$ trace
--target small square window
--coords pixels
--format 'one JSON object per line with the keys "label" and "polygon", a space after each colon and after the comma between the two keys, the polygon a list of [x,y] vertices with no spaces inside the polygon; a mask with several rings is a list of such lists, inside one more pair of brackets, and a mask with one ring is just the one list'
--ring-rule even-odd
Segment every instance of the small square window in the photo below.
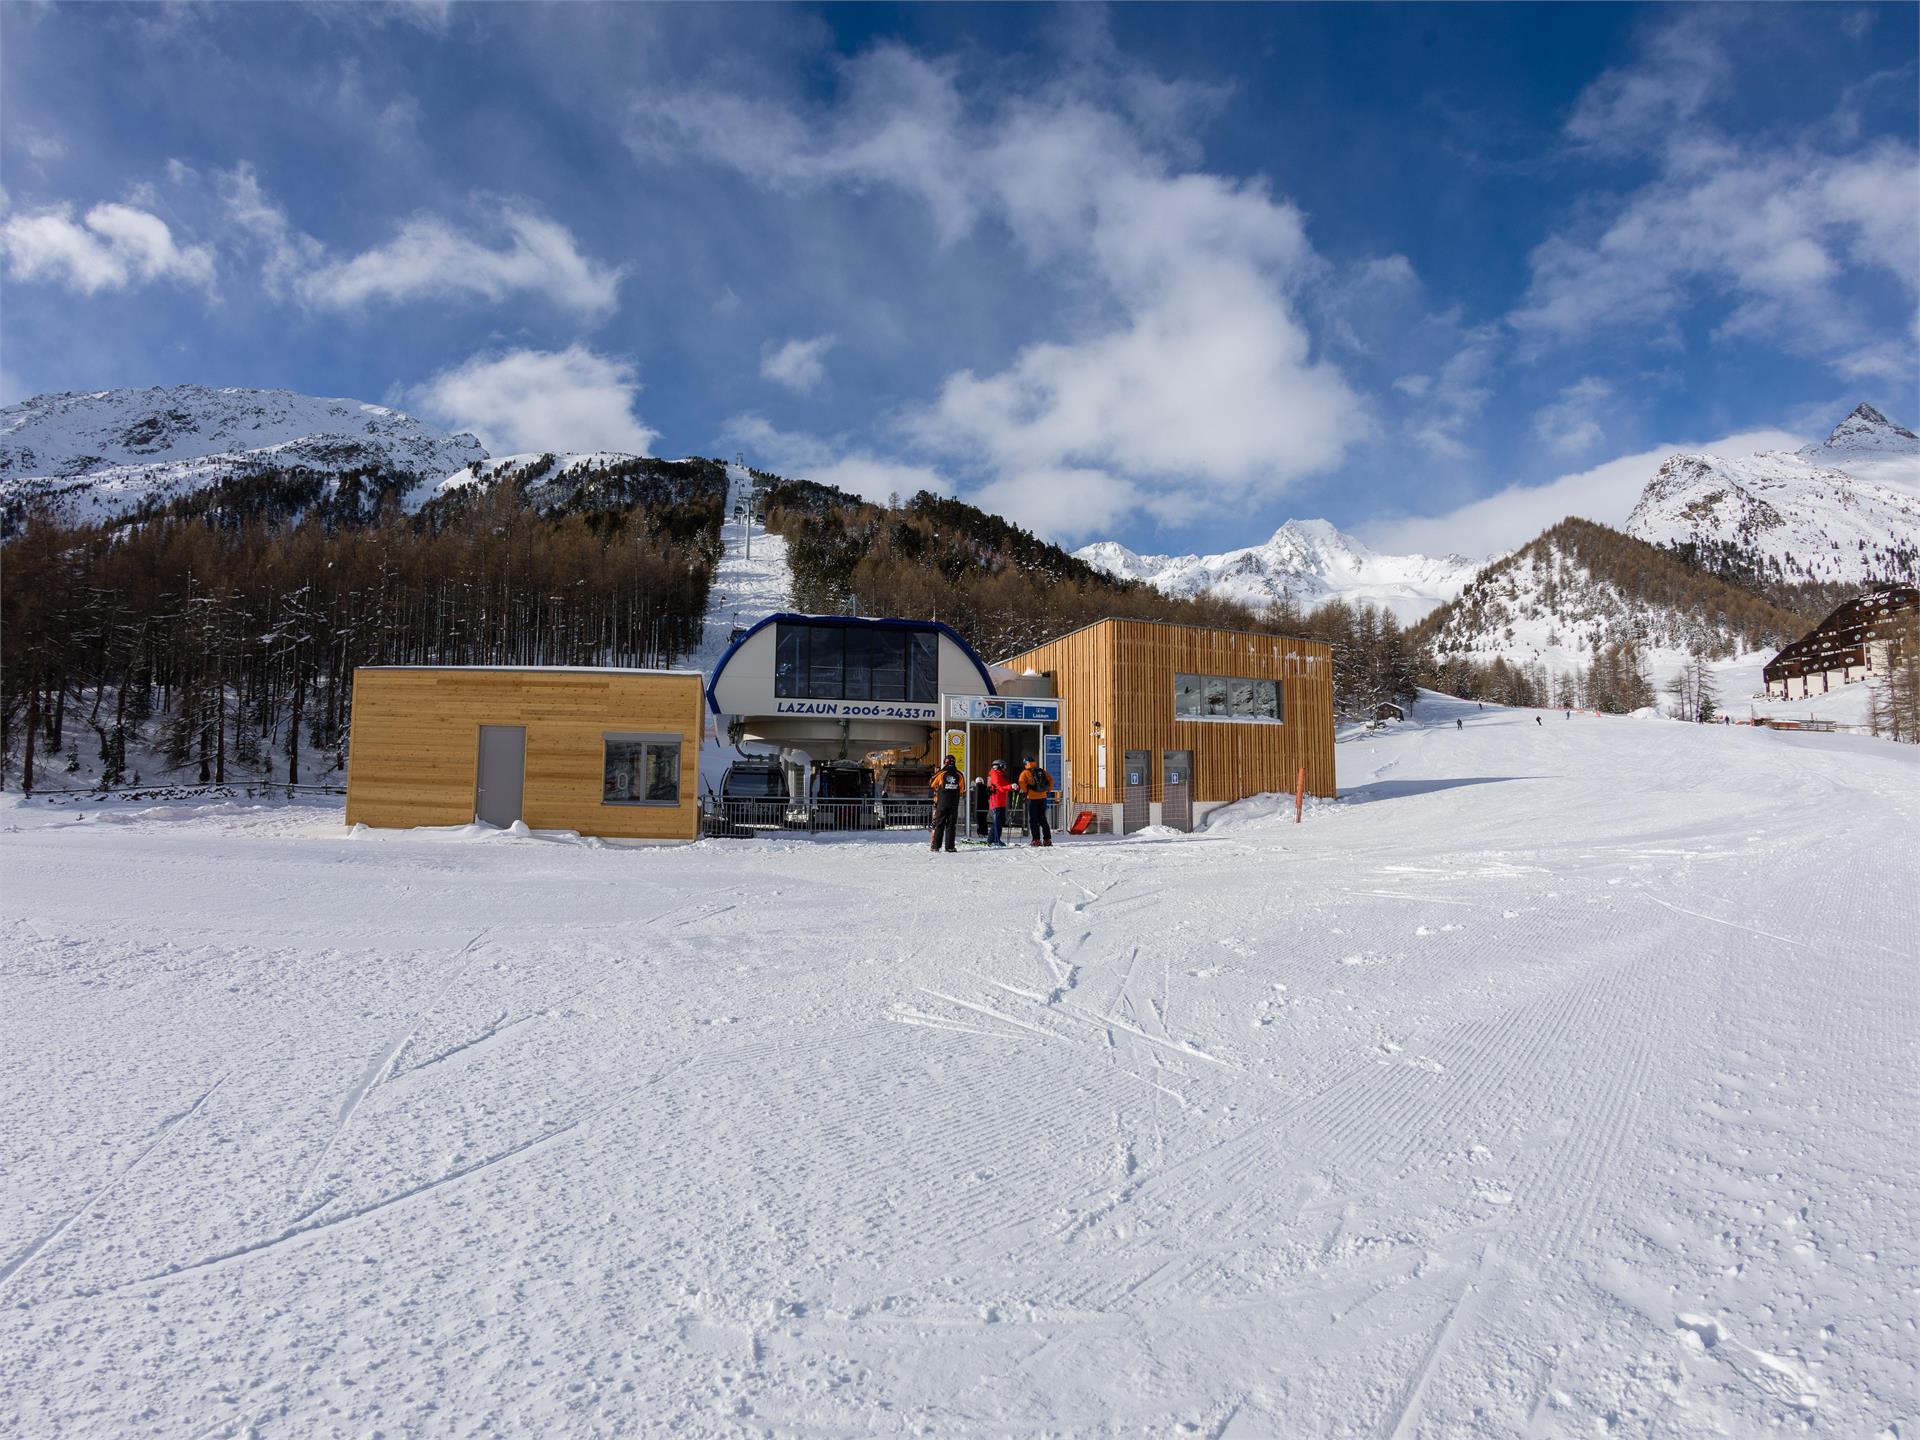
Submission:
{"label": "small square window", "polygon": [[1254,682],[1254,713],[1256,718],[1271,720],[1282,720],[1280,688],[1278,681],[1262,679]]}
{"label": "small square window", "polygon": [[677,806],[680,802],[680,736],[658,736],[611,734],[604,736],[603,804]]}
{"label": "small square window", "polygon": [[1252,679],[1233,678],[1229,680],[1231,715],[1235,718],[1253,718],[1255,712],[1254,705],[1255,683]]}
{"label": "small square window", "polygon": [[1205,703],[1204,714],[1211,717],[1228,717],[1231,713],[1229,699],[1229,682],[1226,677],[1216,676],[1206,676],[1204,680]]}

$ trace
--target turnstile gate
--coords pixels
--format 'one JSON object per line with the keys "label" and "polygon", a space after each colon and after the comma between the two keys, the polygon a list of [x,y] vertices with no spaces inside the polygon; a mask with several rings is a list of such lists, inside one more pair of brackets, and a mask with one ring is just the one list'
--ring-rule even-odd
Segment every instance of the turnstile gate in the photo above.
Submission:
{"label": "turnstile gate", "polygon": [[1147,827],[1151,822],[1152,755],[1150,751],[1130,749],[1124,751],[1122,833],[1130,833]]}
{"label": "turnstile gate", "polygon": [[1193,754],[1192,750],[1168,750],[1163,753],[1163,786],[1162,819],[1166,827],[1183,832],[1192,830]]}

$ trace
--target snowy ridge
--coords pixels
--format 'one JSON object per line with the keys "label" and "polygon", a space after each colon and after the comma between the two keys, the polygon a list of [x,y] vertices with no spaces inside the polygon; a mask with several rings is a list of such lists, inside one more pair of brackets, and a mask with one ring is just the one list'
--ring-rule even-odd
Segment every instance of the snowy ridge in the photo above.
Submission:
{"label": "snowy ridge", "polygon": [[585,470],[614,466],[644,458],[623,452],[525,452],[506,456],[481,458],[442,478],[424,481],[407,496],[406,508],[411,511],[436,498],[480,486],[487,486],[527,475],[528,491],[537,491]]}
{"label": "snowy ridge", "polygon": [[1095,542],[1075,552],[1076,558],[1117,577],[1142,582],[1171,596],[1213,595],[1259,608],[1285,601],[1311,608],[1335,598],[1367,602],[1391,612],[1403,624],[1412,623],[1459,594],[1485,563],[1456,556],[1381,555],[1323,520],[1290,520],[1262,544],[1212,555],[1142,555],[1112,541]]}
{"label": "snowy ridge", "polygon": [[1764,452],[1741,460],[1705,454],[1671,456],[1648,484],[1626,523],[1626,533],[1655,544],[1689,543],[1737,555],[1757,572],[1789,579],[1863,583],[1873,579],[1911,578],[1920,572],[1920,497],[1813,461],[1802,453]]}
{"label": "snowy ridge", "polygon": [[43,395],[0,409],[0,500],[55,499],[73,519],[98,521],[126,515],[148,504],[180,498],[227,478],[273,469],[301,468],[331,474],[373,468],[435,480],[486,458],[484,449],[472,434],[446,435],[397,410],[350,399],[315,397],[283,391],[181,385]]}

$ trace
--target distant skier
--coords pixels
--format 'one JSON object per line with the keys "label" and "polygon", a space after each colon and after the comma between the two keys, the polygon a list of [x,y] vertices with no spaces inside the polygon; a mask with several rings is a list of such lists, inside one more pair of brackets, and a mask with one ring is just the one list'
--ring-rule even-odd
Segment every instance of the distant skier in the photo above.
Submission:
{"label": "distant skier", "polygon": [[1053,844],[1051,826],[1047,814],[1047,806],[1052,784],[1051,775],[1031,757],[1025,759],[1017,784],[1026,802],[1027,820],[1031,847],[1049,847]]}
{"label": "distant skier", "polygon": [[1456,730],[1463,730],[1463,720],[1457,717],[1456,720]]}
{"label": "distant skier", "polygon": [[1537,726],[1543,726],[1543,718],[1536,714],[1535,718]]}
{"label": "distant skier", "polygon": [[935,792],[935,803],[930,850],[956,853],[955,836],[958,815],[964,784],[953,757],[948,755],[930,781],[930,788]]}

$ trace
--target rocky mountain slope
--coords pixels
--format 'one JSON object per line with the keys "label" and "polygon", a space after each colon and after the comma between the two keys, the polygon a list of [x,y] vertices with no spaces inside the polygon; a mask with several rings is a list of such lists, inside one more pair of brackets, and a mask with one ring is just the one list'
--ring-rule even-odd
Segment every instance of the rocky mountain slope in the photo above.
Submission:
{"label": "rocky mountain slope", "polygon": [[1172,596],[1209,595],[1259,608],[1288,601],[1309,608],[1335,598],[1367,601],[1394,614],[1404,624],[1412,623],[1460,593],[1485,563],[1451,555],[1439,557],[1381,555],[1322,520],[1288,521],[1265,543],[1214,555],[1143,555],[1113,541],[1097,542],[1074,552],[1076,557],[1117,577],[1142,582]]}
{"label": "rocky mountain slope", "polygon": [[1873,580],[1920,577],[1920,496],[1887,480],[1920,465],[1920,438],[1864,404],[1839,425],[1824,443],[1793,452],[1766,452],[1742,458],[1690,453],[1670,456],[1644,490],[1624,528],[1638,539],[1683,551],[1714,572],[1749,583],[1774,581],[1858,584]]}
{"label": "rocky mountain slope", "polygon": [[226,389],[181,385],[41,395],[0,410],[0,500],[12,505],[49,496],[74,520],[107,520],[138,512],[226,481],[269,472],[305,471],[326,477],[368,471],[433,483],[486,458],[486,451],[472,434],[447,435],[400,411],[349,399],[312,397],[281,390]]}

